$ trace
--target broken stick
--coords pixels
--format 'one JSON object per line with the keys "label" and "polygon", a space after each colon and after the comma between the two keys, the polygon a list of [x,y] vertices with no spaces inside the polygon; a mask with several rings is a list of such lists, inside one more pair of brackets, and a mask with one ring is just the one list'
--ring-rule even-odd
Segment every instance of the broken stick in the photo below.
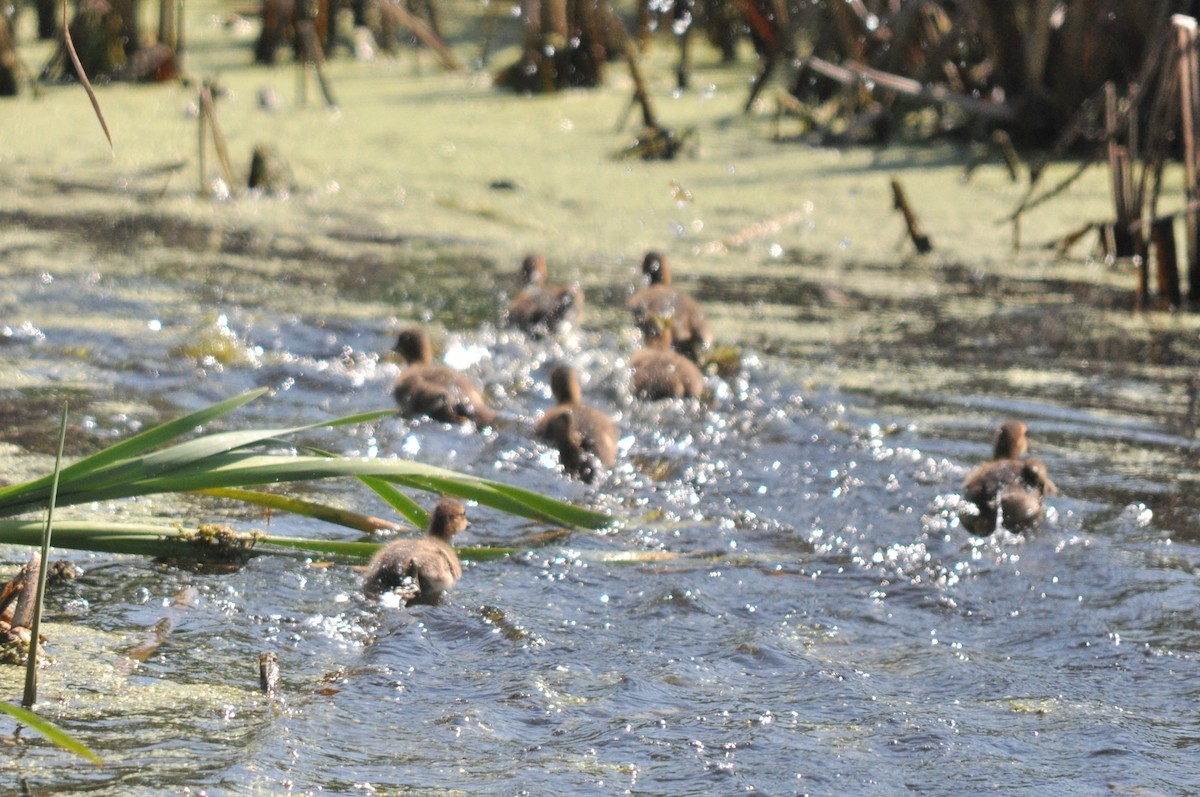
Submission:
{"label": "broken stick", "polygon": [[921,229],[915,214],[912,210],[902,186],[898,178],[893,177],[891,181],[894,203],[894,208],[900,211],[905,221],[909,236],[920,255],[927,254],[933,250],[931,240]]}

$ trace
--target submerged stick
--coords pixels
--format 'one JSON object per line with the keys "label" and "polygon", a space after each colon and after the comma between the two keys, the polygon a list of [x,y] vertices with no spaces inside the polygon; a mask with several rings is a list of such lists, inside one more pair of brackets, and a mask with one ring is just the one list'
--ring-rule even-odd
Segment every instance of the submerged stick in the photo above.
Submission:
{"label": "submerged stick", "polygon": [[278,697],[281,689],[280,677],[280,671],[277,654],[273,652],[261,652],[259,656],[259,668],[260,688],[263,693],[272,698]]}
{"label": "submerged stick", "polygon": [[193,607],[198,597],[198,591],[193,587],[186,587],[177,593],[171,605],[138,643],[124,656],[118,669],[125,675],[131,674],[142,663],[149,659],[163,644],[177,625],[184,611]]}
{"label": "submerged stick", "polygon": [[908,234],[919,254],[927,254],[933,250],[933,246],[928,235],[921,230],[919,222],[909,203],[902,186],[898,178],[892,177],[891,182],[894,204],[894,208],[900,211],[904,219],[907,228]]}

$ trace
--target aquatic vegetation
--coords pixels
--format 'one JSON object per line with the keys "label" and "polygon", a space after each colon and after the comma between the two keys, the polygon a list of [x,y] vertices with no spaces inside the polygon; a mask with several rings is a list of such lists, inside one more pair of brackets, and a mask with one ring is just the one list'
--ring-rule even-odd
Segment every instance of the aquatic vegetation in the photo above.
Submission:
{"label": "aquatic vegetation", "polygon": [[93,751],[53,724],[31,711],[5,702],[0,701],[0,711],[5,713],[41,734],[58,746],[77,754],[97,764],[102,764],[101,760]]}
{"label": "aquatic vegetation", "polygon": [[[41,620],[49,568],[47,564],[53,524],[53,512],[62,465],[62,453],[67,425],[67,405],[64,404],[54,471],[52,475],[50,496],[46,519],[41,534],[41,551],[37,558],[36,588],[33,596],[34,606],[27,640],[20,640],[15,634],[10,638],[10,642],[24,642],[26,672],[22,708],[0,701],[0,709],[26,726],[34,729],[58,746],[83,757],[96,764],[102,764],[101,760],[92,750],[58,727],[34,713],[31,709],[36,704],[38,679]],[[24,598],[28,598],[30,585],[27,581]],[[12,630],[6,627],[6,633]],[[20,612],[14,612],[14,617]]]}
{"label": "aquatic vegetation", "polygon": [[[404,518],[418,527],[427,524],[427,513],[397,486],[451,495],[534,520],[580,528],[601,528],[613,522],[607,515],[571,505],[528,490],[407,460],[347,458],[309,449],[304,453],[274,453],[283,438],[320,427],[337,427],[369,422],[391,414],[389,409],[306,426],[211,433],[168,446],[171,442],[264,394],[262,389],[245,393],[143,432],[61,469],[56,503],[66,506],[170,492],[206,491],[254,504],[282,507],[325,521],[360,529],[372,522],[368,517],[310,502],[283,502],[278,495],[244,489],[251,486],[335,478],[359,478]],[[135,524],[99,520],[58,523],[55,527],[57,546],[89,550],[201,559],[302,551],[364,562],[378,548],[377,544],[306,539],[208,528],[185,529],[173,524]],[[12,517],[45,508],[51,494],[53,475],[0,488],[0,516]],[[32,544],[42,525],[39,521],[0,520],[0,542]]]}

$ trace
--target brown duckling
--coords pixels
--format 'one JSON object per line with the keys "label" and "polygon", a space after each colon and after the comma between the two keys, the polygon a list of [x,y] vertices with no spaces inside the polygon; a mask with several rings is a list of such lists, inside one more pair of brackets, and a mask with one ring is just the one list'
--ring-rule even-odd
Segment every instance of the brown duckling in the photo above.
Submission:
{"label": "brown duckling", "polygon": [[1038,525],[1044,516],[1044,495],[1054,493],[1058,490],[1050,479],[1045,464],[1035,457],[1022,458],[1029,449],[1025,423],[1011,419],[1000,426],[994,446],[992,460],[977,466],[965,478],[961,490],[963,499],[976,507],[978,513],[960,512],[960,522],[972,534],[983,536],[993,533],[998,522],[1011,532],[1023,531]]}
{"label": "brown duckling", "polygon": [[694,362],[672,349],[672,331],[670,322],[664,325],[655,319],[643,325],[644,347],[630,356],[629,365],[632,370],[633,392],[638,398],[652,400],[675,398],[699,398],[702,394],[704,383],[702,374]]}
{"label": "brown duckling", "polygon": [[597,470],[592,459],[608,469],[614,466],[617,456],[618,430],[611,418],[602,411],[582,403],[580,385],[576,371],[567,365],[558,365],[553,369],[550,380],[551,390],[558,404],[543,413],[535,428],[538,436],[556,445],[565,471],[590,484]]}
{"label": "brown duckling", "polygon": [[371,596],[394,590],[402,596],[407,604],[436,602],[444,592],[453,587],[461,576],[461,566],[457,555],[451,544],[451,538],[469,526],[464,506],[458,501],[450,498],[442,498],[431,515],[426,536],[415,539],[396,540],[377,552],[370,561],[364,581],[363,591]]}
{"label": "brown duckling", "polygon": [[413,418],[425,416],[447,423],[462,423],[473,421],[480,426],[491,425],[495,419],[495,413],[487,404],[481,392],[466,375],[444,364],[433,362],[432,348],[428,335],[420,328],[411,328],[400,333],[394,351],[402,356],[408,364],[394,383],[393,394],[403,416]]}
{"label": "brown duckling", "polygon": [[699,361],[705,351],[711,347],[712,337],[708,323],[698,303],[690,296],[672,285],[670,266],[666,255],[655,251],[646,253],[642,266],[642,271],[649,281],[649,285],[639,290],[627,301],[638,326],[644,326],[653,318],[669,318],[672,323],[672,344],[677,351],[695,361]]}
{"label": "brown duckling", "polygon": [[568,407],[552,416],[542,430],[544,438],[555,444],[559,454],[560,463],[565,473],[580,479],[587,484],[591,484],[603,466],[596,454],[587,447],[585,439],[580,431],[575,410]]}
{"label": "brown duckling", "polygon": [[539,337],[556,332],[563,324],[577,324],[582,314],[583,302],[583,293],[578,285],[567,286],[546,284],[547,270],[546,259],[540,254],[530,254],[523,259],[522,270],[523,288],[511,302],[504,317],[504,323],[508,326],[514,326],[535,337]]}

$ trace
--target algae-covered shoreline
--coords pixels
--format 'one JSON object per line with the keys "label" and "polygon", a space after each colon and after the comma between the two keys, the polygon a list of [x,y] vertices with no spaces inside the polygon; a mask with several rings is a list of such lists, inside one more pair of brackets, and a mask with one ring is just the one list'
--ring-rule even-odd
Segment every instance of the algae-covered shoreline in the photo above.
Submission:
{"label": "algae-covered shoreline", "polygon": [[[1022,221],[1020,251],[1014,251],[1013,227],[1002,220],[1018,205],[1026,186],[1011,181],[999,160],[965,173],[972,151],[950,143],[882,149],[816,149],[796,141],[772,141],[777,122],[768,104],[742,114],[751,54],[731,66],[700,50],[693,91],[673,92],[666,42],[651,50],[654,98],[664,125],[697,131],[699,154],[666,163],[614,158],[636,131],[614,129],[629,103],[631,80],[615,63],[603,88],[526,98],[493,88],[487,71],[444,72],[407,50],[394,60],[354,61],[342,55],[326,65],[341,105],[336,112],[322,107],[311,84],[302,108],[297,67],[252,65],[253,24],[243,24],[228,5],[191,8],[187,74],[220,82],[219,116],[239,176],[244,175],[255,144],[274,144],[292,164],[298,188],[288,199],[246,195],[229,201],[200,196],[196,149],[196,86],[104,86],[99,97],[116,142],[111,158],[82,90],[67,85],[5,101],[8,122],[0,128],[0,168],[5,227],[20,236],[45,234],[60,242],[54,272],[98,271],[108,277],[198,273],[189,260],[222,274],[224,299],[271,289],[287,307],[285,273],[302,279],[308,310],[386,317],[413,314],[393,292],[376,290],[392,266],[411,271],[409,287],[433,296],[465,274],[509,291],[522,253],[545,251],[557,274],[590,288],[596,324],[615,325],[642,253],[654,247],[672,254],[679,277],[703,294],[722,338],[811,356],[813,344],[854,344],[868,326],[875,341],[899,335],[915,320],[903,307],[948,291],[947,313],[973,315],[1026,304],[1096,307],[1125,326],[1123,293],[1132,294],[1133,274],[1088,257],[1086,241],[1065,260],[1035,246],[1111,213],[1107,180],[1100,168]],[[887,185],[892,175],[902,179],[936,248],[932,256],[914,256]],[[27,248],[12,242],[6,267],[12,276],[45,268],[21,259]],[[276,111],[259,105],[263,90],[283,98]],[[452,310],[477,322],[486,312],[480,307]],[[1065,163],[1042,180],[1049,186],[1073,167]],[[8,307],[4,322],[20,323],[19,308]],[[217,177],[211,152],[206,184]]]}

